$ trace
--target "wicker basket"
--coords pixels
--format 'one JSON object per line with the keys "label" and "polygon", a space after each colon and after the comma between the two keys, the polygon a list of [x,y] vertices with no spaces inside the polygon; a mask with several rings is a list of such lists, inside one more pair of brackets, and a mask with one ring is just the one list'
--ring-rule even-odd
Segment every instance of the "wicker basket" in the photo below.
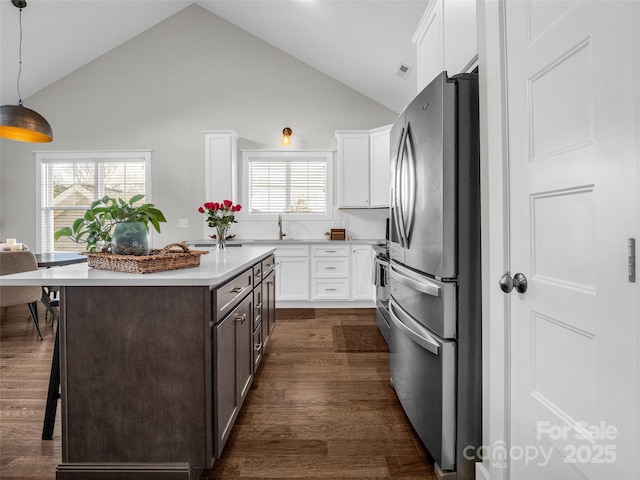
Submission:
{"label": "wicker basket", "polygon": [[[107,253],[84,252],[88,259],[88,265],[92,268],[139,274],[160,272],[165,271],[185,268],[196,267],[200,265],[200,256],[209,252],[205,251],[190,250],[185,244],[179,243],[172,243],[159,250],[152,250],[148,256],[118,255]],[[177,246],[180,250],[173,249]]]}

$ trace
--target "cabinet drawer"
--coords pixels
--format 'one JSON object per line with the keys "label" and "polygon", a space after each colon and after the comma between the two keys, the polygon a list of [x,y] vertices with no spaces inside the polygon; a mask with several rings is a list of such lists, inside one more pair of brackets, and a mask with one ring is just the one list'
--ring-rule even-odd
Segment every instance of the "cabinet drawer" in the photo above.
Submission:
{"label": "cabinet drawer", "polygon": [[265,278],[270,272],[274,270],[275,266],[275,255],[272,254],[261,262],[262,278]]}
{"label": "cabinet drawer", "polygon": [[314,257],[312,260],[312,273],[313,277],[338,278],[348,278],[349,274],[349,262],[347,257],[330,258],[324,257]]}
{"label": "cabinet drawer", "polygon": [[251,268],[219,287],[216,291],[216,319],[219,321],[243,298],[252,290],[253,269]]}
{"label": "cabinet drawer", "polygon": [[312,298],[315,300],[345,300],[349,299],[349,286],[348,279],[312,279]]}
{"label": "cabinet drawer", "polygon": [[308,256],[309,252],[309,249],[307,245],[299,245],[293,246],[289,245],[283,246],[278,245],[276,251],[276,257],[285,256]]}
{"label": "cabinet drawer", "polygon": [[349,256],[349,247],[346,245],[312,245],[312,256]]}

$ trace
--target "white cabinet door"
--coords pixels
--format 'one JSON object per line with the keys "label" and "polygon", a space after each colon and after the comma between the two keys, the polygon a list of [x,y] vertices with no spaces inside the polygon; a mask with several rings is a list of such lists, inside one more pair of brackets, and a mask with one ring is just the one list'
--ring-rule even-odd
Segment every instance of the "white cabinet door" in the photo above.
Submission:
{"label": "white cabinet door", "polygon": [[444,68],[450,76],[460,73],[470,72],[477,65],[476,0],[444,0]]}
{"label": "white cabinet door", "polygon": [[373,248],[368,245],[352,246],[351,259],[351,300],[374,300],[374,289],[372,281],[373,257]]}
{"label": "white cabinet door", "polygon": [[370,140],[370,163],[371,167],[370,178],[370,207],[389,207],[390,178],[390,132],[391,126],[386,126],[371,131]]}
{"label": "white cabinet door", "polygon": [[[205,132],[205,197],[202,202],[229,199],[236,204],[239,200],[238,196],[237,159],[237,146],[238,136],[234,130],[210,130]],[[207,226],[206,222],[203,222],[204,234],[205,239],[211,232],[211,228]]]}
{"label": "white cabinet door", "polygon": [[444,30],[443,7],[443,0],[433,0],[429,3],[412,40],[416,45],[417,55],[417,92],[422,91],[438,74],[444,70]]}
{"label": "white cabinet door", "polygon": [[337,147],[337,159],[338,171],[336,176],[338,185],[338,207],[353,207],[368,208],[370,204],[369,181],[370,176],[369,161],[369,131],[336,131]]}
{"label": "white cabinet door", "polygon": [[309,260],[308,256],[302,257],[280,257],[276,256],[276,300],[300,300],[304,301],[309,300]]}
{"label": "white cabinet door", "polygon": [[447,71],[449,76],[472,71],[477,64],[477,45],[476,4],[475,0],[432,0],[429,4],[412,39],[417,51],[417,92],[422,91],[441,71]]}

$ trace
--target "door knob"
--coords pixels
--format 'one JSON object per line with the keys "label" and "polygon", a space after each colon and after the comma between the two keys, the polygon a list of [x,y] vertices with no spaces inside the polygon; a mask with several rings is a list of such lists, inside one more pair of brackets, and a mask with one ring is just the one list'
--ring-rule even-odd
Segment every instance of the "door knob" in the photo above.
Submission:
{"label": "door knob", "polygon": [[508,272],[500,277],[499,283],[502,291],[506,293],[510,293],[514,288],[519,293],[525,293],[527,289],[527,280],[524,274],[520,273],[516,273],[514,277],[511,277]]}

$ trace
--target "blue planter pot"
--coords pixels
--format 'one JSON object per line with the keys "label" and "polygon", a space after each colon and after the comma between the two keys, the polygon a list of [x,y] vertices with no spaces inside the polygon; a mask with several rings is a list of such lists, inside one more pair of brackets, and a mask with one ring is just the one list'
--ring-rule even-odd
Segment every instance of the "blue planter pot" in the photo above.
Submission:
{"label": "blue planter pot", "polygon": [[141,222],[127,222],[116,224],[111,243],[111,253],[121,255],[134,255],[141,256],[149,254],[149,234],[145,224]]}

